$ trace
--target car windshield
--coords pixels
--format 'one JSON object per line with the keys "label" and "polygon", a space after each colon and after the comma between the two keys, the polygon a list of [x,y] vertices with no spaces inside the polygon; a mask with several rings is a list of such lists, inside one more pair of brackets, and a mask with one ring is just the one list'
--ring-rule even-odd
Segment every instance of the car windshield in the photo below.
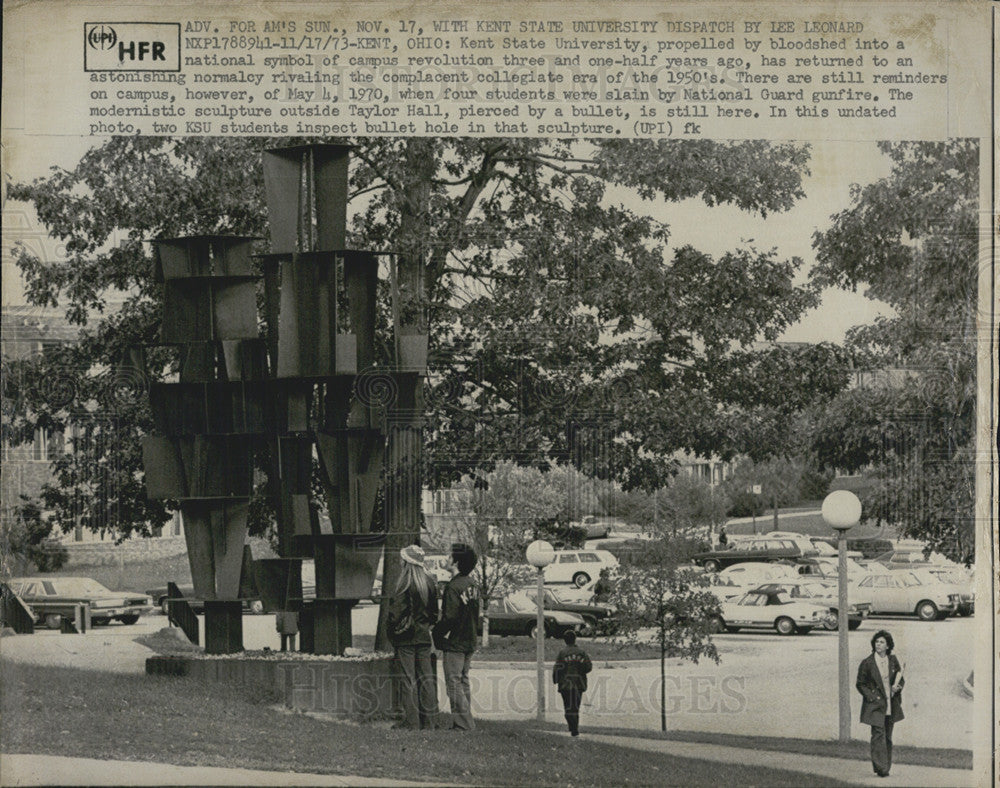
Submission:
{"label": "car windshield", "polygon": [[517,612],[521,613],[530,612],[537,610],[537,603],[522,592],[518,592],[508,596],[506,601],[508,606],[512,612]]}
{"label": "car windshield", "polygon": [[114,593],[96,581],[89,578],[60,578],[52,580],[52,584],[57,594],[62,595],[78,596],[91,595],[106,595]]}

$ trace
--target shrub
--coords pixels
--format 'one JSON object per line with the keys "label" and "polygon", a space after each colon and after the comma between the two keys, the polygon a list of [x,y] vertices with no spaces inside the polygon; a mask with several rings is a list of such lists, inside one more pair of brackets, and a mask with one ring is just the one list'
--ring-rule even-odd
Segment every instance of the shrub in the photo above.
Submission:
{"label": "shrub", "polygon": [[745,491],[741,492],[731,493],[731,504],[726,514],[731,517],[742,517],[761,516],[765,511],[765,506],[760,496]]}

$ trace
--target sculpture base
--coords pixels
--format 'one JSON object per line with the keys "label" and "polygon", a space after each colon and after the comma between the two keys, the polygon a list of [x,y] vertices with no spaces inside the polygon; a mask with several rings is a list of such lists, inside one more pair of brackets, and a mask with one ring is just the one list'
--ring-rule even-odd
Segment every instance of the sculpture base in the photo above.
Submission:
{"label": "sculpture base", "polygon": [[242,623],[243,608],[241,600],[205,600],[205,653],[210,654],[226,654],[243,652]]}
{"label": "sculpture base", "polygon": [[[390,655],[373,655],[360,658],[290,659],[276,655],[205,659],[197,656],[155,656],[146,659],[146,674],[182,676],[190,680],[213,682],[223,681],[272,690],[276,699],[290,709],[298,711],[327,713],[338,717],[368,720],[400,718],[401,714],[400,691],[401,681],[396,660]],[[437,659],[431,661],[436,678]]]}

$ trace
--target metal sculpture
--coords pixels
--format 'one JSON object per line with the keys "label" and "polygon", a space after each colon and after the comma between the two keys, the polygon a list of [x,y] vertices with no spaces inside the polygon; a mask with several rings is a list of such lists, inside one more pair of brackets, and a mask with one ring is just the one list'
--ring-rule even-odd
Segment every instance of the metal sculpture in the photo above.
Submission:
{"label": "metal sculpture", "polygon": [[[351,644],[351,607],[370,594],[385,535],[371,530],[385,451],[385,403],[358,395],[358,375],[370,372],[375,360],[377,253],[345,249],[349,145],[312,145],[267,150],[262,157],[271,233],[271,253],[260,256],[262,276],[254,275],[250,250],[253,237],[199,236],[155,241],[156,277],[165,285],[161,343],[178,348],[178,379],[149,387],[156,434],[143,441],[148,496],[180,501],[195,593],[206,600],[206,652],[225,653],[242,650],[240,576],[256,450],[266,456],[278,527],[278,558],[257,563],[255,571],[267,611],[299,612],[302,650],[339,655]],[[406,366],[403,376],[418,376],[426,362],[425,336],[397,344],[397,366]],[[315,559],[316,599],[302,599],[301,559]],[[321,520],[311,493],[315,469],[323,490],[329,519]],[[258,327],[256,286],[263,279],[264,339]]]}

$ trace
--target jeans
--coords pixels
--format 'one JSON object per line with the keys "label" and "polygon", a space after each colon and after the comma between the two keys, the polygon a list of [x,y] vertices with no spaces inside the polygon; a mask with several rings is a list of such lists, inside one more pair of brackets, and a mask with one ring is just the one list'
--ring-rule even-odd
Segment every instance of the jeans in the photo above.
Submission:
{"label": "jeans", "polygon": [[885,726],[871,726],[870,752],[873,767],[876,772],[888,774],[890,770],[892,761],[892,743],[893,721],[891,716],[885,716]]}
{"label": "jeans", "polygon": [[471,713],[471,690],[469,676],[472,654],[452,651],[444,651],[443,658],[445,683],[450,705],[452,717],[452,726],[457,729],[466,730],[475,730],[475,723]]}
{"label": "jeans", "polygon": [[402,675],[401,694],[405,726],[413,728],[434,728],[438,710],[436,683],[431,662],[431,645],[419,645],[399,646],[396,650],[396,657]]}
{"label": "jeans", "polygon": [[574,735],[578,733],[579,727],[579,709],[581,704],[583,691],[576,689],[569,689],[565,690],[560,690],[564,707],[564,715],[570,732]]}

